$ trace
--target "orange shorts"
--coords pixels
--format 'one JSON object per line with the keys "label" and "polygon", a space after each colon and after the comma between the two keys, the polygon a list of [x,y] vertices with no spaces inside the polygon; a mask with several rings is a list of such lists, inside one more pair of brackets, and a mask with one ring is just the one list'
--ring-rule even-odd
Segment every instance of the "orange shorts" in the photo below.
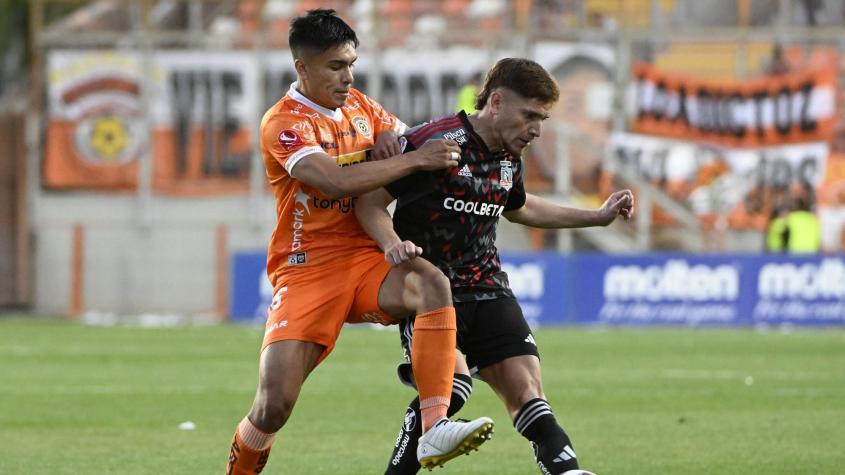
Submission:
{"label": "orange shorts", "polygon": [[268,312],[262,350],[272,343],[284,340],[298,340],[316,343],[326,348],[318,361],[323,360],[332,351],[344,323],[356,323],[369,322],[387,325],[398,323],[378,306],[379,290],[391,267],[385,260],[383,253],[376,248],[352,251],[344,260],[313,267],[291,268],[281,275],[274,290],[274,297]]}

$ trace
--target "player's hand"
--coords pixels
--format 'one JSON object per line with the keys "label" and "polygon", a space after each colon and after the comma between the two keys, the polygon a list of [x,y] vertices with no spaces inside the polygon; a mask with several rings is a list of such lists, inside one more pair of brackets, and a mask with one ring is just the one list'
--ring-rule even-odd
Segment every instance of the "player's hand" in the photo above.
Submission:
{"label": "player's hand", "polygon": [[613,222],[617,216],[621,216],[626,220],[630,219],[633,215],[634,209],[634,200],[633,193],[628,189],[613,192],[599,210],[600,224],[605,226]]}
{"label": "player's hand", "polygon": [[401,148],[399,144],[398,135],[395,131],[391,130],[380,133],[375,142],[372,153],[372,157],[376,160],[382,160],[401,154]]}
{"label": "player's hand", "polygon": [[422,248],[418,247],[413,242],[405,240],[398,243],[385,249],[385,260],[392,266],[397,266],[405,262],[407,262],[421,255],[422,255]]}
{"label": "player's hand", "polygon": [[432,171],[457,166],[460,159],[461,151],[460,146],[454,140],[432,139],[425,142],[415,153],[415,157],[419,170]]}

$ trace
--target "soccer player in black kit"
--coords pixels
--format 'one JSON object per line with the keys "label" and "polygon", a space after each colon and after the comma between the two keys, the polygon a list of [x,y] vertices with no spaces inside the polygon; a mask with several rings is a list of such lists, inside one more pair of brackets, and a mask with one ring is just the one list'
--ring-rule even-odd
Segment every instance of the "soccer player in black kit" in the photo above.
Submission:
{"label": "soccer player in black kit", "polygon": [[[573,475],[592,473],[580,470],[571,440],[558,423],[542,389],[538,348],[502,269],[494,242],[499,216],[524,225],[545,228],[567,228],[608,225],[619,216],[628,219],[633,213],[633,196],[630,190],[615,191],[599,210],[584,210],[562,207],[524,191],[521,151],[541,133],[541,125],[558,99],[559,91],[554,79],[535,61],[508,57],[497,62],[487,74],[476,102],[476,111],[468,116],[463,112],[415,127],[394,142],[375,146],[376,157],[380,151],[413,150],[432,138],[454,139],[461,147],[459,166],[441,171],[415,173],[359,198],[355,211],[363,228],[377,241],[393,266],[420,256],[437,265],[450,278],[457,316],[458,347],[466,356],[466,362],[458,355],[449,414],[461,409],[472,389],[471,374],[476,374],[492,387],[505,404],[515,427],[531,444],[541,473]],[[417,398],[408,407],[386,474],[414,474],[420,469],[414,453],[419,435],[419,403]],[[402,344],[409,357],[413,318],[400,326]],[[412,371],[407,362],[399,367],[400,380],[413,385]],[[394,199],[398,202],[392,220],[386,208]]]}

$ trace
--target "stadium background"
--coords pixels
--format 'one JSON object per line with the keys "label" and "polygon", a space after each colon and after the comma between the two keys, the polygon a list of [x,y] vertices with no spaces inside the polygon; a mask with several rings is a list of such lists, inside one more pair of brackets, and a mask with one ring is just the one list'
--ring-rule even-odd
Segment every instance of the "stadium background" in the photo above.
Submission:
{"label": "stadium background", "polygon": [[[733,333],[710,330],[605,334],[572,328],[577,339],[551,328],[542,343],[572,345],[561,358],[578,360],[575,352],[625,343],[625,335],[668,348],[666,356],[653,364],[671,373],[681,340],[730,355],[729,343],[749,340],[748,353],[767,345],[753,340],[773,328],[790,336],[795,326],[823,327],[786,340],[784,358],[769,361],[787,370],[759,369],[777,380],[802,361],[809,365],[796,406],[817,404],[822,413],[797,413],[796,432],[818,430],[822,441],[843,435],[824,425],[825,419],[842,420],[842,408],[829,411],[829,401],[843,396],[842,333],[845,310],[845,5],[837,0],[451,0],[342,0],[330,2],[303,0],[136,1],[8,0],[0,5],[0,305],[16,317],[1,319],[9,385],[1,393],[13,406],[29,393],[9,389],[30,367],[19,357],[61,347],[69,333],[120,362],[120,350],[95,339],[78,324],[163,326],[195,343],[193,335],[224,338],[217,330],[187,330],[180,325],[260,320],[270,298],[263,272],[263,253],[274,222],[274,205],[256,148],[259,116],[287,90],[294,77],[286,44],[288,20],[312,7],[330,6],[351,23],[361,40],[355,84],[412,125],[453,111],[459,88],[501,56],[534,57],[557,77],[563,95],[541,137],[527,153],[527,189],[559,202],[581,207],[597,207],[612,188],[632,187],[638,199],[637,219],[605,228],[570,231],[531,231],[502,221],[497,243],[515,289],[533,325],[585,324],[594,329],[609,326],[738,327]],[[772,211],[799,196],[809,199],[821,223],[822,252],[803,256],[766,253],[765,234]],[[703,365],[674,378],[748,382],[746,374]],[[841,457],[816,447],[820,471],[845,464]],[[232,422],[249,396],[230,400]],[[689,473],[711,473],[706,456]],[[622,363],[599,387],[628,372]],[[808,347],[805,361],[791,345]],[[610,464],[609,473],[636,473]],[[749,357],[741,350],[727,367]],[[586,392],[572,406],[586,407]],[[354,336],[390,340],[393,335]],[[223,324],[221,332],[242,331]],[[29,336],[34,347],[19,346]]]}

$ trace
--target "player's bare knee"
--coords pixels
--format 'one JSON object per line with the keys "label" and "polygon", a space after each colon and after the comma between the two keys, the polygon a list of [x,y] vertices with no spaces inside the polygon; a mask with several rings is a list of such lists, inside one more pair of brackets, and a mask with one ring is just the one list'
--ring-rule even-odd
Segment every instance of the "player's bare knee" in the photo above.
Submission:
{"label": "player's bare knee", "polygon": [[296,402],[296,396],[289,391],[285,391],[284,386],[274,385],[261,385],[252,406],[249,418],[258,429],[269,434],[275,433],[284,426],[293,411],[293,407]]}
{"label": "player's bare knee", "polygon": [[258,429],[266,433],[274,433],[282,428],[289,418],[292,412],[295,401],[289,398],[262,398],[261,400],[257,400],[253,405],[249,418]]}
{"label": "player's bare knee", "polygon": [[422,304],[428,310],[432,310],[452,305],[452,299],[449,279],[438,269],[432,268],[421,269],[421,293]]}

